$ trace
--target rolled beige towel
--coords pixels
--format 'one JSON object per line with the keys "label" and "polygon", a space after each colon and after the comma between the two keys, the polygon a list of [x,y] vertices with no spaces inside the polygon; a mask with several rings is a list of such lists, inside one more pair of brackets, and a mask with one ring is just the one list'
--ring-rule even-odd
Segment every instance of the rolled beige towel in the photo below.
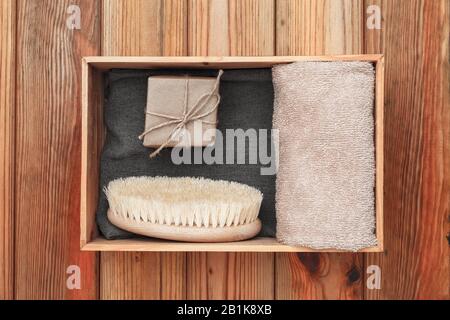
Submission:
{"label": "rolled beige towel", "polygon": [[356,251],[363,248],[376,245],[374,189],[375,184],[374,129],[374,69],[372,64],[367,62],[298,62],[290,64],[275,66],[272,70],[275,96],[274,116],[273,120],[274,128],[279,129],[280,154],[276,194],[277,226],[277,240],[288,245],[303,246],[318,249],[338,249]]}

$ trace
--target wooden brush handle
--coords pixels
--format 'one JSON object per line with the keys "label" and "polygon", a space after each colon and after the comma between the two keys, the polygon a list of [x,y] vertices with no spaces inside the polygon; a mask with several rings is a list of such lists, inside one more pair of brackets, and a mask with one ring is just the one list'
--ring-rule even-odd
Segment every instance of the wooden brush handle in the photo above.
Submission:
{"label": "wooden brush handle", "polygon": [[108,219],[115,225],[120,228],[137,234],[156,238],[179,241],[190,242],[231,242],[245,240],[253,237],[257,235],[261,229],[261,221],[258,219],[250,223],[236,226],[212,228],[214,227],[179,226],[150,223],[152,222],[137,221],[131,218],[124,218],[121,216],[113,214],[110,209],[108,211]]}

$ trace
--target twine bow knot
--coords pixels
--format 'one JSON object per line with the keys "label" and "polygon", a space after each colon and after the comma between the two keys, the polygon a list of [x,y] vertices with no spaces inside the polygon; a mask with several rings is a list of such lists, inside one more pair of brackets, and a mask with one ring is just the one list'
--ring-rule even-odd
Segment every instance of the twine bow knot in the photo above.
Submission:
{"label": "twine bow knot", "polygon": [[[220,102],[220,95],[216,91],[224,70],[220,70],[216,79],[213,89],[209,92],[200,96],[192,108],[188,110],[189,77],[186,77],[185,85],[184,100],[183,113],[180,117],[148,111],[145,113],[155,116],[167,119],[167,121],[152,127],[144,131],[139,137],[140,141],[149,133],[155,130],[169,125],[176,124],[176,125],[169,135],[166,141],[158,148],[150,154],[150,158],[153,158],[177,136],[180,131],[185,129],[187,124],[193,121],[199,120],[203,123],[210,124],[216,124],[216,122],[204,120],[203,118],[215,112]],[[210,110],[200,114],[201,111],[207,103],[213,96],[217,98],[216,103],[212,106]]]}

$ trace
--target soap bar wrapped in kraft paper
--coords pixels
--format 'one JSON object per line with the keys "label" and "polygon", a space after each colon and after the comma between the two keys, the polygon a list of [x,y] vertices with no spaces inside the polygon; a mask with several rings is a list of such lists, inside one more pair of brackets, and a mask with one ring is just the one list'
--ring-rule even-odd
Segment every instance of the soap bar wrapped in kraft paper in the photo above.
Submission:
{"label": "soap bar wrapped in kraft paper", "polygon": [[139,137],[143,142],[143,146],[157,148],[149,157],[155,157],[164,147],[195,147],[206,146],[215,142],[215,131],[217,120],[217,109],[220,102],[219,85],[223,72],[221,69],[216,77],[174,76],[149,76],[148,81],[148,87],[145,126],[145,130]]}

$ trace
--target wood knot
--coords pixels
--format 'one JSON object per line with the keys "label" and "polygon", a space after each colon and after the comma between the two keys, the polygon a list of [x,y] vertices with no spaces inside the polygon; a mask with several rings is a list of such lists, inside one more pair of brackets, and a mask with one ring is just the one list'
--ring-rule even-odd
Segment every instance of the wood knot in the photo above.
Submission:
{"label": "wood knot", "polygon": [[346,273],[348,283],[351,284],[355,283],[359,281],[361,277],[361,273],[359,269],[354,265],[353,265],[351,269]]}
{"label": "wood knot", "polygon": [[315,274],[319,272],[320,268],[320,258],[319,254],[313,253],[298,253],[297,255],[300,261],[306,268],[310,273]]}

